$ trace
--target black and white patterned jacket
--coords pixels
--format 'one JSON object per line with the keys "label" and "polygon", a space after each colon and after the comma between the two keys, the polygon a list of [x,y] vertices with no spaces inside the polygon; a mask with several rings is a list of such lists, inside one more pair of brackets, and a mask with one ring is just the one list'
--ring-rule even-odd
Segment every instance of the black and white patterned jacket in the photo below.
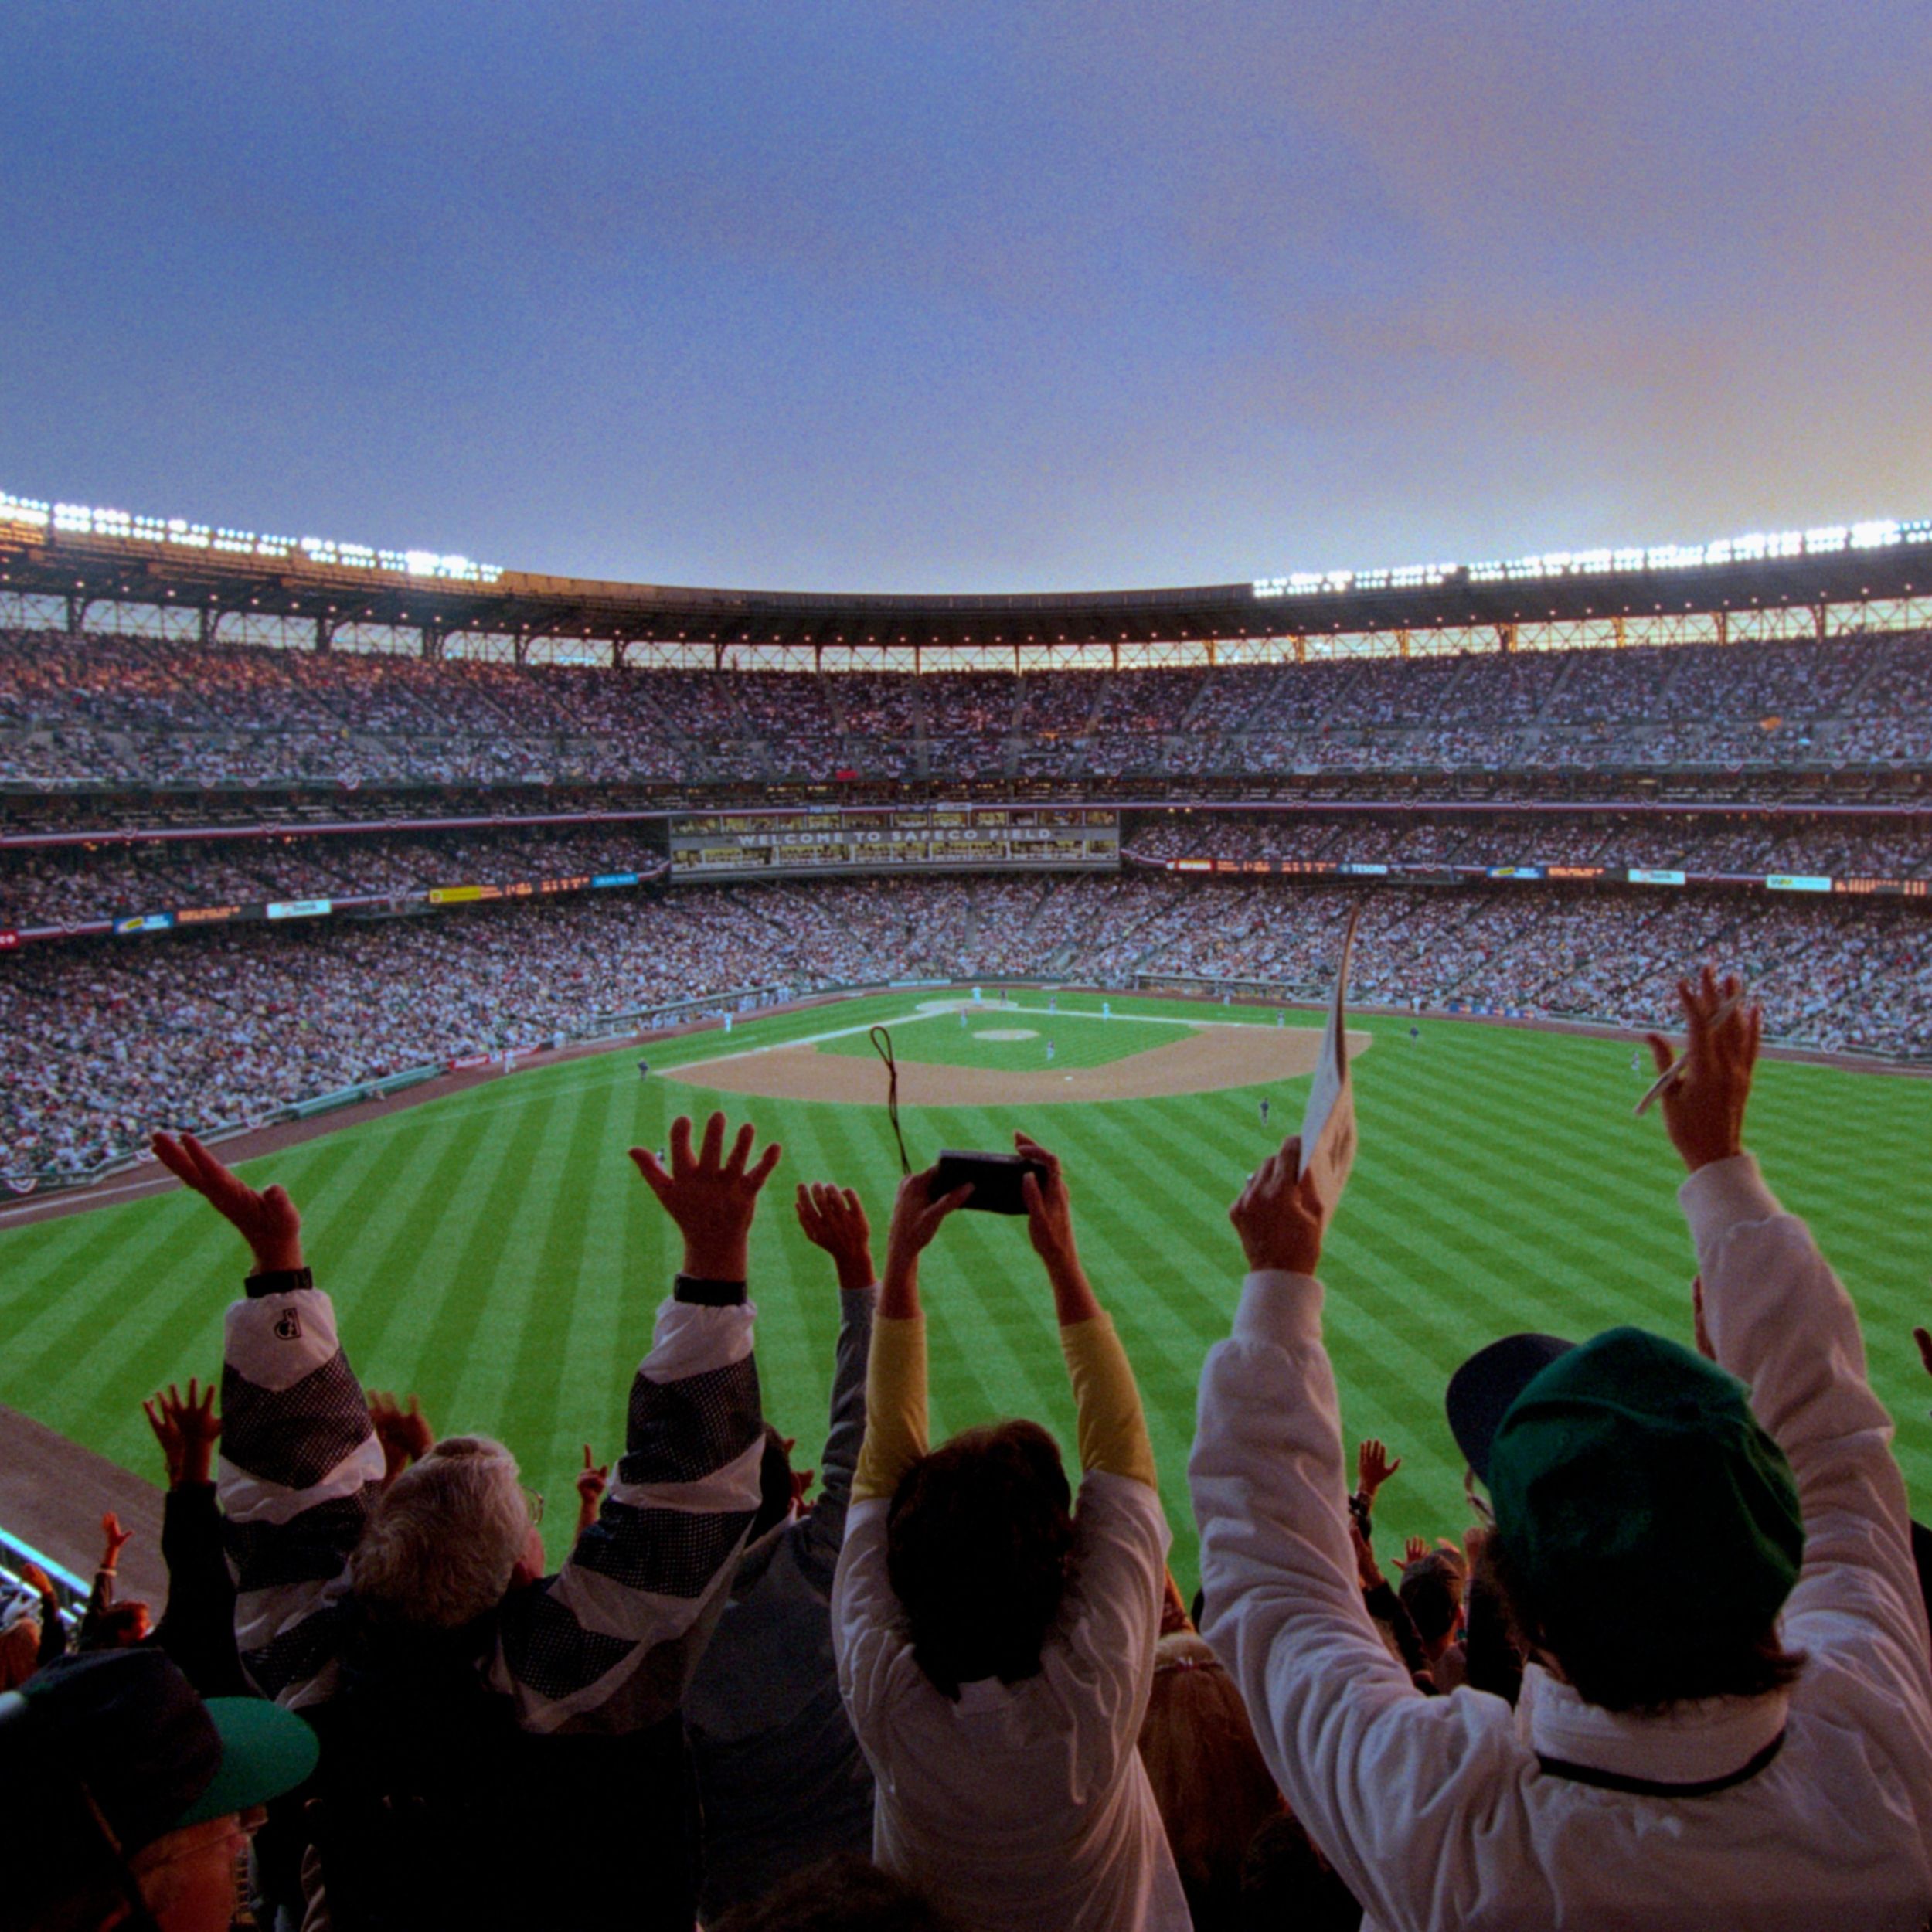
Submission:
{"label": "black and white patterned jacket", "polygon": [[[558,1573],[505,1600],[488,1682],[513,1699],[520,1726],[536,1733],[638,1730],[675,1710],[726,1597],[741,1543],[759,1505],[762,1421],[750,1305],[742,1298],[717,1306],[715,1284],[698,1285],[688,1301],[683,1281],[658,1311],[652,1347],[632,1384],[625,1451],[598,1515]],[[362,1389],[340,1345],[329,1297],[314,1287],[253,1296],[230,1307],[226,1321],[219,1492],[237,1587],[236,1634],[245,1667],[263,1692],[293,1709],[327,1700],[350,1621],[347,1562],[379,1492],[384,1458],[370,1425]]]}

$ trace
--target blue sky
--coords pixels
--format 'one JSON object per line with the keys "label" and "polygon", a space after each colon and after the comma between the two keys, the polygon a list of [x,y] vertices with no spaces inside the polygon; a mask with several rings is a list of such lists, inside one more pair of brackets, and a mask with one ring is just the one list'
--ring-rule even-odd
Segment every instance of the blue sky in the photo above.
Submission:
{"label": "blue sky", "polygon": [[277,532],[461,551],[514,567],[651,581],[804,589],[994,590],[1218,582],[1290,570],[1471,558],[1932,512],[1932,13],[1924,5],[97,5],[12,0],[0,29],[0,488]]}

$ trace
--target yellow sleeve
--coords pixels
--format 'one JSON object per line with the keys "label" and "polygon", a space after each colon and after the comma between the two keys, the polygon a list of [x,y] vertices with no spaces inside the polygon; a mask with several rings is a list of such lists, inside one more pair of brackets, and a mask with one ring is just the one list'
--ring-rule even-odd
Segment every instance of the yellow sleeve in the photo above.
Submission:
{"label": "yellow sleeve", "polygon": [[907,1319],[876,1318],[872,1326],[868,1363],[866,1434],[851,1495],[853,1503],[891,1498],[906,1471],[927,1452],[928,1427],[926,1329],[923,1315]]}
{"label": "yellow sleeve", "polygon": [[1095,1317],[1061,1327],[1060,1336],[1076,1400],[1079,1452],[1083,1472],[1099,1471],[1127,1477],[1153,1488],[1158,1486],[1157,1473],[1136,1382],[1110,1316],[1104,1312]]}

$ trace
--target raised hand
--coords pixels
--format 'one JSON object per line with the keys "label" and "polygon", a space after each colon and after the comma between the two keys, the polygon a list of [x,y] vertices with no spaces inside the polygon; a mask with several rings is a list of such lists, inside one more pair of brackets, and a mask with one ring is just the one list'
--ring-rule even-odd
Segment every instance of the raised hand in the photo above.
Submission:
{"label": "raised hand", "polygon": [[1022,1177],[1021,1193],[1027,1209],[1029,1240],[1036,1252],[1052,1270],[1056,1266],[1077,1266],[1078,1260],[1072,1219],[1070,1199],[1059,1158],[1023,1132],[1016,1131],[1014,1137],[1016,1153],[1044,1169],[1044,1179],[1030,1172]]}
{"label": "raised hand", "polygon": [[191,1378],[185,1398],[174,1383],[141,1406],[163,1454],[171,1488],[185,1482],[205,1483],[210,1479],[214,1447],[221,1432],[221,1421],[214,1411],[216,1384],[211,1380],[204,1390],[198,1378]]}
{"label": "raised hand", "polygon": [[579,1498],[577,1534],[580,1536],[596,1520],[600,1502],[608,1483],[609,1466],[595,1464],[592,1446],[583,1444],[583,1466],[575,1478],[575,1486]]}
{"label": "raised hand", "polygon": [[897,1190],[888,1233],[879,1313],[888,1318],[907,1318],[918,1314],[917,1282],[918,1258],[947,1216],[964,1206],[973,1191],[970,1183],[934,1199],[932,1190],[937,1175],[937,1165],[906,1177]]}
{"label": "raised hand", "polygon": [[286,1191],[277,1184],[260,1192],[247,1185],[192,1134],[156,1132],[151,1142],[158,1161],[187,1186],[199,1194],[239,1231],[251,1249],[257,1274],[298,1269],[304,1265],[300,1236],[300,1216]]}
{"label": "raised hand", "polygon": [[872,1262],[869,1223],[859,1196],[853,1190],[824,1183],[798,1185],[795,1209],[800,1225],[808,1240],[832,1257],[842,1291],[866,1287],[877,1279]]}
{"label": "raised hand", "polygon": [[1318,1265],[1327,1216],[1311,1173],[1298,1179],[1301,1146],[1299,1136],[1292,1136],[1251,1175],[1230,1211],[1230,1219],[1239,1235],[1250,1271],[1270,1270],[1312,1276]]}
{"label": "raised hand", "polygon": [[427,1455],[434,1443],[434,1433],[415,1394],[410,1394],[405,1409],[394,1394],[369,1390],[366,1397],[370,1422],[385,1458],[385,1485],[410,1464]]}
{"label": "raised hand", "polygon": [[1421,1561],[1431,1553],[1425,1538],[1411,1534],[1406,1540],[1404,1549],[1404,1568]]}
{"label": "raised hand", "polygon": [[[791,1475],[794,1517],[808,1514],[811,1507],[806,1499],[816,1477],[816,1470],[793,1467]],[[788,1458],[796,1445],[796,1437],[783,1438],[784,1449]]]}
{"label": "raised hand", "polygon": [[1762,1034],[1762,1008],[1744,999],[1741,981],[1733,974],[1720,980],[1707,964],[1696,981],[1680,980],[1677,990],[1687,1023],[1687,1043],[1681,1062],[1662,1035],[1646,1035],[1659,1075],[1681,1067],[1679,1076],[1663,1087],[1661,1101],[1667,1131],[1690,1172],[1740,1152],[1742,1126]]}
{"label": "raised hand", "polygon": [[782,1155],[780,1144],[770,1142],[756,1162],[749,1162],[756,1131],[748,1121],[738,1128],[728,1158],[724,1152],[726,1116],[717,1111],[706,1122],[701,1146],[694,1152],[692,1119],[681,1115],[671,1125],[668,1169],[650,1149],[636,1146],[629,1150],[631,1159],[685,1237],[684,1274],[703,1279],[742,1282],[748,1275],[748,1239],[759,1193]]}
{"label": "raised hand", "polygon": [[1358,1453],[1358,1490],[1371,1502],[1387,1480],[1400,1470],[1403,1460],[1399,1457],[1391,1459],[1384,1444],[1378,1439],[1369,1438],[1359,1444]]}
{"label": "raised hand", "polygon": [[119,1553],[131,1539],[132,1532],[122,1529],[114,1512],[110,1512],[104,1515],[100,1522],[104,1545],[99,1569],[111,1572],[117,1568]]}

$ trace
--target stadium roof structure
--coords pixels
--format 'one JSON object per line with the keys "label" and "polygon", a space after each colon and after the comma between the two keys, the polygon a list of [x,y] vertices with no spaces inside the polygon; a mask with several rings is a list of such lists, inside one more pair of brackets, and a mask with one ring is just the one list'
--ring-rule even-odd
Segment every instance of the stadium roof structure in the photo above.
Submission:
{"label": "stadium roof structure", "polygon": [[311,626],[317,648],[345,629],[379,626],[417,634],[410,647],[438,656],[457,638],[488,638],[508,648],[461,655],[701,665],[913,662],[933,669],[962,662],[1046,668],[1058,662],[1178,662],[1333,655],[1345,641],[1355,651],[1431,654],[1449,649],[1513,650],[1574,642],[1675,641],[1730,634],[1729,619],[1785,621],[1748,625],[1740,635],[1802,635],[1932,622],[1932,520],[1886,521],[1751,536],[1707,544],[1556,553],[1502,562],[1287,575],[1216,586],[1028,595],[849,595],[695,588],[577,580],[502,569],[433,552],[384,550],[316,539],[289,539],[0,495],[0,594],[60,602],[68,628],[80,632],[100,604],[199,613],[202,638],[247,634],[254,620]]}

